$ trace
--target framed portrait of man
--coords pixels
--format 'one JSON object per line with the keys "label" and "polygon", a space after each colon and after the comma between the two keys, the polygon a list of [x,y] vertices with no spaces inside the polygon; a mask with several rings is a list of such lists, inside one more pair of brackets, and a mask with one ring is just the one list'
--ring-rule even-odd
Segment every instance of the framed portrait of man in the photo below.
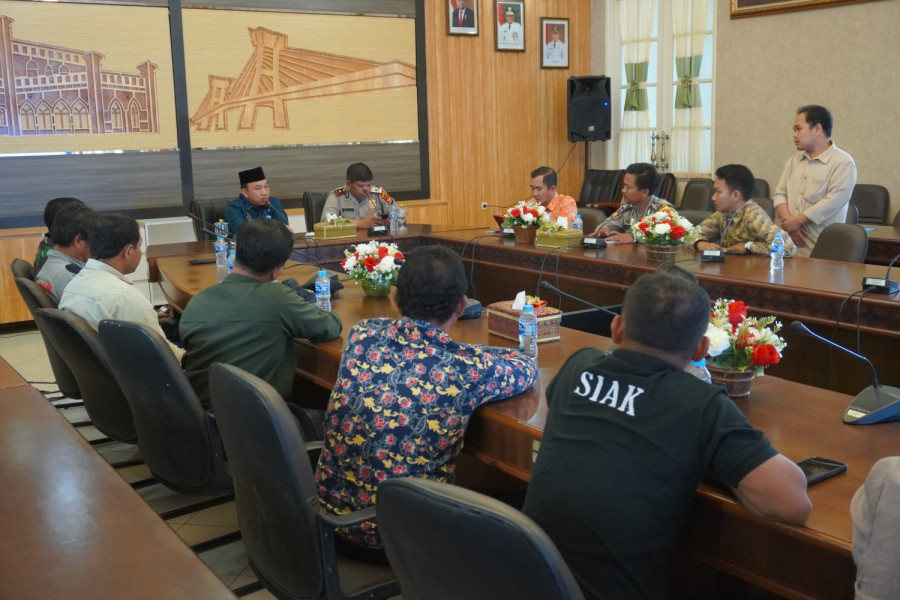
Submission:
{"label": "framed portrait of man", "polygon": [[477,0],[447,0],[448,30],[448,35],[478,35],[479,31],[479,24]]}
{"label": "framed portrait of man", "polygon": [[524,15],[524,2],[515,2],[495,1],[494,17],[496,38],[496,51],[525,51]]}
{"label": "framed portrait of man", "polygon": [[541,18],[541,68],[569,68],[569,23],[568,19],[550,18]]}

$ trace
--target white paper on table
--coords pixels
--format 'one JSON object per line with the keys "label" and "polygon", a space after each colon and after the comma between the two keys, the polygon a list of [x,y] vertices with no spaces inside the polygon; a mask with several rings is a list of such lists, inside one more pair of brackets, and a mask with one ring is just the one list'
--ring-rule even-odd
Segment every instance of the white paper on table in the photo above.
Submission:
{"label": "white paper on table", "polygon": [[568,227],[568,220],[565,216],[561,216],[557,218],[556,224],[561,227],[567,229]]}

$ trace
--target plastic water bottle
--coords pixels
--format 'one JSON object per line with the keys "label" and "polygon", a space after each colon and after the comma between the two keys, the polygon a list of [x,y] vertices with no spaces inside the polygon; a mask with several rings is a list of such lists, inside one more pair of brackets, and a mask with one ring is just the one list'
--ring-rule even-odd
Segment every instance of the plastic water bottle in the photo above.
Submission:
{"label": "plastic water bottle", "polygon": [[403,205],[399,205],[397,211],[398,209],[398,230],[402,233],[407,231],[407,213],[406,209]]}
{"label": "plastic water bottle", "polygon": [[538,324],[533,305],[527,304],[524,307],[520,315],[518,324],[519,340],[519,351],[537,360],[538,352]]}
{"label": "plastic water bottle", "polygon": [[228,231],[228,226],[226,222],[220,219],[215,225],[216,238],[214,242],[214,247],[216,259],[217,281],[220,283],[227,273],[228,243],[227,239]]}
{"label": "plastic water bottle", "polygon": [[583,222],[582,218],[580,214],[577,214],[572,224],[572,228],[581,231],[583,231]]}
{"label": "plastic water bottle", "polygon": [[785,247],[783,238],[781,233],[776,233],[771,246],[770,270],[782,270],[784,266],[784,255]]}
{"label": "plastic water bottle", "polygon": [[392,235],[399,233],[399,220],[398,209],[396,203],[391,205],[389,216],[390,222],[390,232]]}
{"label": "plastic water bottle", "polygon": [[686,372],[695,376],[699,379],[707,383],[711,383],[711,375],[706,366],[706,359],[704,358],[698,361],[691,361],[690,365],[686,368]]}
{"label": "plastic water bottle", "polygon": [[227,270],[230,274],[233,270],[236,254],[236,250],[233,245],[229,250],[227,262]]}
{"label": "plastic water bottle", "polygon": [[315,288],[316,304],[319,309],[330,312],[331,310],[331,297],[330,278],[325,270],[320,270],[315,281]]}

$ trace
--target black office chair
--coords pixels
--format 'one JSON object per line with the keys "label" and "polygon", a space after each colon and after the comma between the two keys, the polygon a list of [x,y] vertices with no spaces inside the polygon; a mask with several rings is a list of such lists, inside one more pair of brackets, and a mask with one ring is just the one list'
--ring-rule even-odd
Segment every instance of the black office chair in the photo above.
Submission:
{"label": "black office chair", "polygon": [[692,225],[697,226],[712,214],[715,211],[711,211],[699,209],[678,209],[678,214],[691,222]]}
{"label": "black office chair", "polygon": [[191,215],[197,217],[197,219],[192,219],[194,230],[197,241],[211,240],[215,238],[214,228],[214,224],[221,219],[225,220],[225,210],[229,203],[235,199],[232,198],[218,199],[192,200],[189,206],[189,211]]}
{"label": "black office chair", "polygon": [[774,204],[772,199],[768,197],[760,197],[754,196],[750,199],[763,208],[773,222],[775,221],[775,213]]}
{"label": "black office chair", "polygon": [[856,184],[852,192],[850,199],[850,203],[856,206],[859,210],[859,223],[877,224],[882,225],[887,223],[889,208],[890,210],[890,198],[888,190],[884,187],[880,185],[866,184]]}
{"label": "black office chair", "polygon": [[[75,377],[58,351],[38,323],[38,328],[41,334],[47,353],[49,362],[60,394],[68,398],[81,398],[81,392]],[[33,278],[17,276],[14,279],[17,288],[27,308],[37,324],[36,311],[41,308],[57,308],[56,304],[46,291],[34,282]],[[28,271],[21,266],[24,265],[31,270],[31,264],[21,259],[14,259],[12,267],[13,273]],[[67,407],[75,406],[79,404],[67,403]]]}
{"label": "black office chair", "polygon": [[352,560],[338,555],[335,548],[335,528],[373,519],[374,508],[336,517],[327,514],[321,509],[317,495],[317,487],[302,436],[295,420],[280,395],[266,382],[234,366],[215,363],[210,368],[211,401],[233,476],[239,525],[251,565],[259,580],[272,594],[282,600],[322,598],[339,600],[388,598],[401,592],[389,568]]}
{"label": "black office chair", "polygon": [[833,223],[824,228],[820,234],[810,254],[810,258],[816,258],[859,263],[864,263],[868,248],[868,233],[862,226],[843,223]]}
{"label": "black office chair", "polygon": [[526,515],[499,501],[467,489],[419,478],[393,478],[379,484],[376,508],[380,534],[391,565],[397,574],[405,600],[518,600],[524,598],[547,600],[583,599],[583,595],[573,575],[554,544],[542,529]]}
{"label": "black office chair", "polygon": [[712,201],[712,197],[714,190],[714,182],[710,179],[697,178],[689,180],[684,189],[681,200],[679,211],[690,209],[697,210],[714,211],[715,207]]}
{"label": "black office chair", "polygon": [[755,178],[754,183],[753,190],[751,195],[753,199],[762,198],[771,198],[770,191],[770,187],[768,182],[764,179],[759,178]]}
{"label": "black office chair", "polygon": [[34,282],[35,276],[33,264],[20,258],[14,258],[11,263],[11,269],[14,277],[21,277],[30,280]]}
{"label": "black office chair", "polygon": [[848,203],[848,207],[847,214],[845,219],[845,223],[850,224],[857,224],[859,221],[859,210],[857,206],[853,204]]}
{"label": "black office chair", "polygon": [[166,342],[158,333],[139,323],[105,320],[99,324],[99,336],[114,377],[121,387],[131,412],[142,457],[156,479],[173,490],[186,493],[224,493],[233,490],[231,478],[227,471],[223,448],[212,416],[206,413],[180,365]]}
{"label": "black office chair", "polygon": [[315,223],[321,221],[322,215],[322,210],[327,198],[327,194],[319,192],[315,192],[305,191],[302,196],[302,204],[304,211],[305,224],[307,232],[313,232]]}
{"label": "black office chair", "polygon": [[70,312],[54,308],[39,308],[34,314],[39,329],[56,349],[75,377],[87,412],[97,430],[115,441],[131,444],[136,443],[137,439],[132,415],[122,390],[114,378],[103,351],[98,334],[84,319]]}
{"label": "black office chair", "polygon": [[607,170],[589,169],[585,175],[578,203],[580,207],[596,208],[598,203],[613,203],[619,200],[622,179],[624,175],[624,170]]}
{"label": "black office chair", "polygon": [[676,179],[673,173],[662,173],[658,175],[656,183],[651,190],[656,197],[666,200],[674,205],[674,201],[676,189]]}
{"label": "black office chair", "polygon": [[893,220],[892,225],[895,227],[900,227],[900,211],[898,211]]}

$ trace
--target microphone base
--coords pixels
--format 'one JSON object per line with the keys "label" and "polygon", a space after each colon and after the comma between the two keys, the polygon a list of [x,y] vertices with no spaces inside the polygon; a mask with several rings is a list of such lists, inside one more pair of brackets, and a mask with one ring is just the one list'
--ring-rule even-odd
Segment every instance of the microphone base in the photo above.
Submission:
{"label": "microphone base", "polygon": [[891,295],[897,294],[900,289],[900,285],[896,281],[873,277],[864,277],[862,283],[862,287],[869,292],[873,293]]}
{"label": "microphone base", "polygon": [[889,386],[881,386],[877,387],[869,386],[859,393],[847,408],[843,417],[843,423],[858,425],[865,425],[891,421],[900,420],[900,388]]}
{"label": "microphone base", "polygon": [[701,254],[701,262],[724,262],[726,252],[723,250],[703,250]]}
{"label": "microphone base", "polygon": [[462,320],[480,318],[482,313],[482,304],[478,300],[468,297],[466,307],[459,319]]}

